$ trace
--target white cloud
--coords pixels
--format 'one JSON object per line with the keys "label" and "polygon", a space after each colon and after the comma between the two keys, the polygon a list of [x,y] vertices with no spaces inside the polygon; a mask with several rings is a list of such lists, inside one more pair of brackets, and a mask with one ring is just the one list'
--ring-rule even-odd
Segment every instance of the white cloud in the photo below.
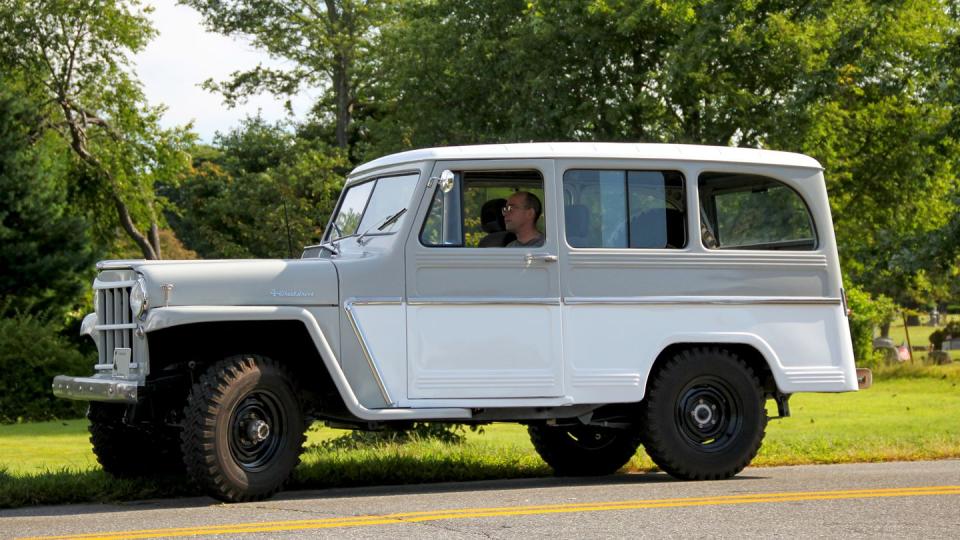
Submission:
{"label": "white cloud", "polygon": [[[271,66],[282,66],[281,62],[272,59],[265,53],[256,50],[247,43],[207,31],[203,28],[200,15],[191,8],[174,4],[173,0],[163,0],[152,3],[155,10],[150,16],[159,34],[144,51],[133,58],[136,73],[143,85],[148,101],[152,105],[165,105],[168,109],[161,123],[168,127],[194,122],[194,129],[204,142],[210,142],[216,131],[224,132],[238,124],[241,119],[260,110],[265,119],[272,121],[287,117],[282,101],[269,95],[252,97],[247,104],[231,109],[224,105],[221,96],[202,89],[199,85],[206,79],[224,80],[234,71],[250,69],[260,63]],[[315,90],[294,97],[292,103],[295,116],[302,119],[319,92]]]}

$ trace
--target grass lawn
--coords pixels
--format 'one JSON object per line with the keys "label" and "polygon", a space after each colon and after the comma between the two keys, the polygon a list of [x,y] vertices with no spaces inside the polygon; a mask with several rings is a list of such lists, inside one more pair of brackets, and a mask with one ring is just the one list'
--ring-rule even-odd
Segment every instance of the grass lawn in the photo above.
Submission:
{"label": "grass lawn", "polygon": [[[954,458],[960,457],[960,422],[955,418],[960,409],[960,363],[947,366],[900,366],[880,371],[872,389],[850,394],[798,394],[791,399],[792,417],[770,422],[763,448],[753,464],[763,466],[792,464]],[[483,433],[467,432],[464,444],[451,444],[428,440],[355,449],[325,450],[318,444],[348,432],[323,428],[310,432],[303,462],[294,475],[293,488],[302,488],[540,476],[551,474],[533,450],[523,426],[512,424],[485,425]],[[185,480],[115,480],[100,471],[90,450],[84,419],[67,421],[0,426],[0,476],[0,507],[182,495],[197,493]],[[641,449],[625,470],[650,471],[655,467]]]}

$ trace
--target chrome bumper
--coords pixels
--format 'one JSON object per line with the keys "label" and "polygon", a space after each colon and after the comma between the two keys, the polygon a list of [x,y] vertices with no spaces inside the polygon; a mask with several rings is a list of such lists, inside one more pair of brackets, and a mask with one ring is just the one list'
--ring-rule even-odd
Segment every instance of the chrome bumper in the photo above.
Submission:
{"label": "chrome bumper", "polygon": [[60,375],[53,379],[52,387],[55,397],[76,400],[114,402],[137,403],[138,387],[137,381],[84,377],[75,377]]}

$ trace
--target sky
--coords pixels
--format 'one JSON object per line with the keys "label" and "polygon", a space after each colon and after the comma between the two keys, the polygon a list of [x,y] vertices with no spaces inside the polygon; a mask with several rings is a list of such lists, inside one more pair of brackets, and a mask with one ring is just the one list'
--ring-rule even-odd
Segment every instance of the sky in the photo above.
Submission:
{"label": "sky", "polygon": [[[223,104],[221,96],[202,89],[199,85],[208,78],[220,81],[227,79],[232,72],[253,68],[259,63],[272,66],[282,66],[282,62],[270,58],[267,54],[256,50],[246,42],[206,31],[202,26],[199,14],[191,8],[174,4],[176,0],[156,0],[148,3],[156,9],[150,16],[159,34],[144,50],[133,58],[134,68],[151,105],[164,105],[168,108],[161,123],[166,127],[182,125],[192,121],[194,130],[204,142],[211,142],[216,131],[225,132],[238,125],[241,119],[258,111],[270,122],[287,116],[282,100],[269,95],[253,97],[245,104],[232,109]],[[302,119],[319,93],[316,89],[295,97],[292,101],[295,117]]]}

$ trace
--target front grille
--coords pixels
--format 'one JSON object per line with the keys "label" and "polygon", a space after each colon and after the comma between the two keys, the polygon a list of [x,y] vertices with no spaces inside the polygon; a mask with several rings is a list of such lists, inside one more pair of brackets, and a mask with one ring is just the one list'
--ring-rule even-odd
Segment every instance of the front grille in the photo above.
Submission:
{"label": "front grille", "polygon": [[99,366],[112,368],[115,348],[133,348],[133,332],[135,328],[129,302],[131,286],[124,282],[123,286],[98,288],[96,291],[97,297],[96,309],[97,313],[97,327],[99,338]]}

